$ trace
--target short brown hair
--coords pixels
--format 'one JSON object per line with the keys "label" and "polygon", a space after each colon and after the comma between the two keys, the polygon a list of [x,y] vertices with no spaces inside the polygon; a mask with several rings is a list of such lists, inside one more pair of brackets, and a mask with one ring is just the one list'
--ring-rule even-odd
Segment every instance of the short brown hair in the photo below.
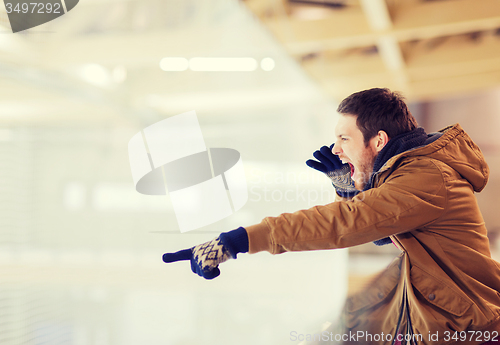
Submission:
{"label": "short brown hair", "polygon": [[344,99],[340,104],[337,110],[340,114],[346,114],[357,116],[356,123],[363,135],[365,144],[381,130],[385,131],[390,139],[398,135],[415,129],[418,125],[408,108],[402,95],[397,92],[393,92],[386,88],[373,88],[367,90],[355,93]]}

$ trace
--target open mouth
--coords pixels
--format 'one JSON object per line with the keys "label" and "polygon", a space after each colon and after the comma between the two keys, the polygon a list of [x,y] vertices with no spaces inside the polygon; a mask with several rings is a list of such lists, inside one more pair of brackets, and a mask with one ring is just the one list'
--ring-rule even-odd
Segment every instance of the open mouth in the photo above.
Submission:
{"label": "open mouth", "polygon": [[350,170],[351,176],[351,178],[354,174],[354,169],[355,171],[353,164],[349,163],[348,163],[350,167],[351,172]]}

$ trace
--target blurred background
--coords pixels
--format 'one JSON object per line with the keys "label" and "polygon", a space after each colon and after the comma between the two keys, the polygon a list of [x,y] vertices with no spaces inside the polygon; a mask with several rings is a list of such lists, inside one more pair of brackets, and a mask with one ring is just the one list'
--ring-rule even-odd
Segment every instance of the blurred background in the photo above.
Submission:
{"label": "blurred background", "polygon": [[[83,0],[70,12],[46,24],[13,34],[4,4],[0,3],[0,344],[151,345],[224,344],[297,344],[290,334],[318,333],[336,319],[348,292],[356,290],[371,275],[384,268],[399,252],[394,246],[377,247],[372,244],[340,250],[295,253],[242,255],[221,267],[222,275],[211,282],[192,274],[188,263],[165,264],[160,260],[163,253],[191,247],[237,227],[258,223],[262,218],[333,201],[334,191],[326,177],[303,164],[317,148],[333,143],[337,104],[351,93],[372,87],[386,87],[403,92],[418,123],[429,133],[458,122],[480,146],[491,168],[491,178],[485,190],[477,196],[489,231],[493,257],[499,258],[497,237],[500,230],[498,199],[500,154],[500,2],[493,0],[210,0]],[[181,235],[169,197],[137,194],[131,176],[127,147],[130,138],[150,124],[195,109],[207,147],[230,147],[241,152],[250,197],[245,207],[226,219]],[[252,58],[252,67],[239,71],[210,71],[188,67],[189,58]]]}

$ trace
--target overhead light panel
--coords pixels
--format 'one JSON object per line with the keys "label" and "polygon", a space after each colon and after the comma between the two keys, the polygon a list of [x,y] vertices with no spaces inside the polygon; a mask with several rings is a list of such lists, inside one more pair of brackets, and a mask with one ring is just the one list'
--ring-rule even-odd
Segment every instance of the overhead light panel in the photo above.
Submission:
{"label": "overhead light panel", "polygon": [[87,64],[80,68],[80,76],[87,82],[94,85],[103,87],[108,86],[111,80],[111,76],[108,70],[104,67],[98,64]]}
{"label": "overhead light panel", "polygon": [[[247,57],[228,58],[212,57],[195,57],[188,60],[188,59],[180,57],[166,57],[160,60],[160,68],[164,71],[185,71],[189,69],[193,71],[224,72],[240,72],[255,71],[259,65],[255,58]],[[273,70],[275,66],[275,62],[272,58],[266,57],[261,60],[260,65],[261,69],[265,71],[269,71]]]}
{"label": "overhead light panel", "polygon": [[160,62],[160,68],[164,71],[184,71],[188,69],[189,67],[189,62],[186,58],[178,57],[164,57]]}
{"label": "overhead light panel", "polygon": [[[259,65],[256,59],[247,57],[230,58],[208,57],[194,57],[189,60],[182,57],[166,57],[160,60],[160,67],[163,71],[170,72],[175,72],[186,71],[187,69],[198,72],[248,72],[255,71]],[[271,71],[274,67],[274,60],[270,58],[263,58],[260,65],[264,71]]]}
{"label": "overhead light panel", "polygon": [[266,71],[270,71],[274,69],[275,65],[275,61],[271,58],[267,57],[268,58],[263,58],[260,65],[262,70]]}
{"label": "overhead light panel", "polygon": [[253,71],[257,69],[257,61],[253,58],[208,58],[196,57],[189,60],[189,68],[194,71]]}

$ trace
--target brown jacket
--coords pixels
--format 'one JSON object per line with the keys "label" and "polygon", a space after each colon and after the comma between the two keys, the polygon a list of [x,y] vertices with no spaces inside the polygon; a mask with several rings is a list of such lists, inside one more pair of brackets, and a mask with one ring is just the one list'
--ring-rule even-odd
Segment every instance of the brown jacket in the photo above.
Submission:
{"label": "brown jacket", "polygon": [[[347,299],[344,316],[344,332],[364,331],[373,334],[415,334],[417,343],[432,344],[452,344],[463,335],[454,332],[467,331],[466,341],[460,344],[476,344],[487,341],[485,331],[500,331],[500,265],[491,259],[487,231],[474,194],[484,188],[488,179],[489,169],[479,148],[458,124],[441,130],[441,137],[428,145],[404,152],[391,158],[376,175],[374,188],[359,194],[351,200],[343,200],[305,210],[266,218],[259,224],[247,227],[250,253],[265,251],[275,254],[286,252],[350,247],[390,236],[402,253],[394,262],[371,283],[369,289]],[[359,343],[389,344],[392,342],[358,339]]]}

